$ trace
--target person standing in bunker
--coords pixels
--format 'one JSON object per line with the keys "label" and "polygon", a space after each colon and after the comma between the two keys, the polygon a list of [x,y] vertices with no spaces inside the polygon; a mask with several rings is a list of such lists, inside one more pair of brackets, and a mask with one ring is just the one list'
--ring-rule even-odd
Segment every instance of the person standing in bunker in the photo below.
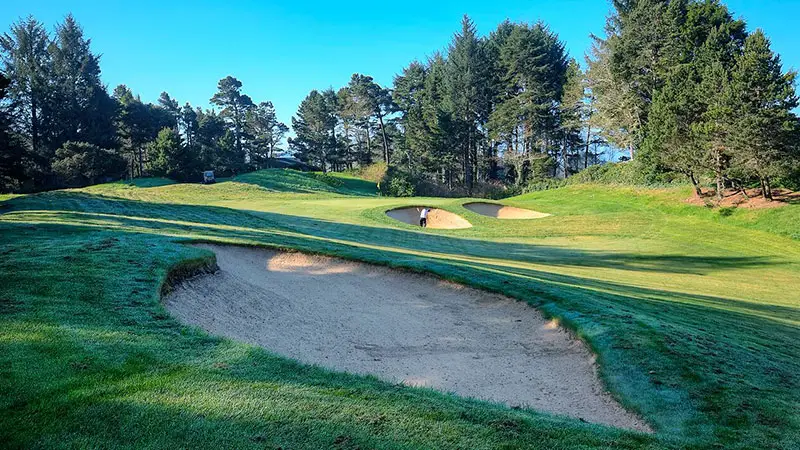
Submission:
{"label": "person standing in bunker", "polygon": [[428,214],[430,211],[427,207],[423,207],[423,208],[420,213],[420,218],[419,222],[421,227],[427,227],[427,218]]}

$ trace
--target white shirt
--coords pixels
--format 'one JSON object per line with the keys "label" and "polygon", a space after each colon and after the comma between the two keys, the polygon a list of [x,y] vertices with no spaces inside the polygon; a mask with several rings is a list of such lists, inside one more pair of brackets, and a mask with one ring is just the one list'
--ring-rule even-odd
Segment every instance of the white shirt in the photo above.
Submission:
{"label": "white shirt", "polygon": [[426,219],[429,212],[429,209],[427,208],[423,208],[420,214],[420,218],[422,219]]}

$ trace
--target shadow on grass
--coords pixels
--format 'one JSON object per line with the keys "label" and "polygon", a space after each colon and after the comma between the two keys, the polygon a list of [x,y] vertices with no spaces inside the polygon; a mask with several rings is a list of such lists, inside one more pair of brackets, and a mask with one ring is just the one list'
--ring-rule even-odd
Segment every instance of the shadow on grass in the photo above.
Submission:
{"label": "shadow on grass", "polygon": [[241,211],[218,207],[154,204],[83,194],[59,194],[58,199],[29,197],[9,201],[13,213],[4,217],[2,227],[29,227],[28,232],[56,237],[66,232],[115,231],[167,243],[162,235],[194,239],[283,246],[428,272],[528,301],[579,331],[600,356],[602,375],[623,403],[641,412],[662,432],[747,447],[798,437],[800,431],[791,411],[800,400],[798,345],[800,330],[790,323],[799,316],[796,308],[746,302],[715,296],[687,294],[559,274],[506,264],[509,255],[520,255],[518,260],[553,266],[613,267],[630,270],[701,274],[705,271],[774,265],[779,262],[760,258],[696,258],[689,256],[646,256],[591,252],[536,245],[495,243],[395,229],[384,229],[269,213]]}
{"label": "shadow on grass", "polygon": [[285,169],[266,169],[260,171],[244,174],[225,180],[235,182],[255,185],[270,190],[286,193],[304,193],[308,194],[333,193],[362,196],[374,196],[376,192],[376,184],[362,179],[338,177],[329,175]]}
{"label": "shadow on grass", "polygon": [[[5,212],[31,210],[52,211],[66,221],[79,223],[92,220],[92,215],[105,214],[102,221],[123,228],[136,228],[171,229],[175,233],[190,231],[199,232],[212,237],[264,240],[265,235],[290,233],[340,241],[349,240],[355,245],[390,247],[420,254],[433,252],[451,256],[456,259],[466,256],[561,266],[606,268],[633,271],[704,275],[711,271],[780,265],[784,262],[773,258],[754,256],[733,257],[729,256],[651,255],[634,253],[590,251],[543,245],[495,242],[416,232],[395,228],[357,225],[283,214],[218,207],[144,202],[83,193],[56,193],[44,202],[42,198],[28,197],[5,202]],[[216,229],[215,226],[232,227],[237,229]]]}

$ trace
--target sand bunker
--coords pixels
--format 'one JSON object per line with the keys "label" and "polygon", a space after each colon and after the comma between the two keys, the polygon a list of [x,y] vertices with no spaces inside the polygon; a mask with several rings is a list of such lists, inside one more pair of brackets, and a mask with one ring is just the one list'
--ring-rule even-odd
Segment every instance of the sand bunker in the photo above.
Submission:
{"label": "sand bunker", "polygon": [[300,361],[350,373],[373,374],[388,381],[424,386],[461,395],[534,408],[619,427],[648,430],[647,425],[613,400],[603,389],[597,375],[593,357],[582,342],[543,317],[533,308],[511,299],[436,279],[381,267],[330,258],[252,248],[200,245],[215,252],[220,270],[214,274],[197,277],[181,283],[165,300],[165,306],[181,321],[201,327],[207,331],[260,346]]}
{"label": "sand bunker", "polygon": [[[443,229],[459,229],[470,228],[472,225],[465,219],[455,214],[441,209],[431,208],[428,216],[427,225],[430,228]],[[408,224],[415,225],[419,225],[420,213],[424,206],[417,207],[410,207],[393,209],[386,212],[389,217]]]}
{"label": "sand bunker", "polygon": [[550,216],[550,214],[542,213],[535,211],[498,204],[482,202],[474,202],[463,205],[466,209],[482,215],[502,219],[535,219]]}

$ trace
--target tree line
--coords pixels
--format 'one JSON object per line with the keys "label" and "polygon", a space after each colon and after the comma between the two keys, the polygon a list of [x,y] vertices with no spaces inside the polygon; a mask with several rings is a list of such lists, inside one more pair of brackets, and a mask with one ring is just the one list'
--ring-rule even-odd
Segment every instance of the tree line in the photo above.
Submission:
{"label": "tree line", "polygon": [[476,183],[502,181],[518,184],[571,173],[597,161],[597,155],[589,146],[598,144],[597,137],[583,128],[586,112],[583,74],[578,63],[569,57],[555,33],[542,23],[532,25],[504,22],[487,37],[478,37],[473,21],[464,16],[461,31],[455,34],[446,52],[438,52],[424,62],[414,61],[397,75],[391,88],[381,87],[369,76],[354,74],[347,85],[338,90],[313,91],[303,100],[293,121],[296,136],[288,142],[300,158],[324,169],[339,170],[370,163],[376,156],[412,180],[426,180],[451,187],[459,186],[472,193]]}
{"label": "tree line", "polygon": [[[626,164],[652,183],[682,177],[693,184],[698,195],[707,184],[721,197],[725,189],[759,186],[767,199],[775,186],[800,186],[800,127],[796,113],[795,72],[785,71],[762,30],[751,31],[718,0],[615,0],[602,37],[596,35],[582,65],[568,54],[558,36],[545,23],[502,23],[484,37],[466,15],[447,47],[422,61],[413,61],[397,73],[391,86],[382,86],[369,75],[354,73],[346,87],[310,91],[292,119],[293,136],[288,140],[289,150],[302,160],[324,171],[350,170],[382,161],[399,191],[409,195],[419,186],[439,186],[458,193],[481,194],[487,186],[513,186],[518,189],[571,175],[600,162],[605,147],[624,149]],[[156,104],[145,103],[123,84],[109,94],[101,82],[99,59],[74,18],[70,15],[50,33],[32,17],[16,23],[0,39],[3,68],[0,81],[0,189],[31,190],[92,183],[117,177],[167,176],[181,180],[195,180],[205,168],[227,175],[268,166],[289,128],[278,120],[271,102],[256,103],[242,91],[242,83],[231,76],[221,79],[210,102],[221,111],[181,104],[164,92]]]}
{"label": "tree line", "polygon": [[797,184],[800,155],[798,118],[792,110],[799,105],[794,86],[796,73],[783,71],[780,57],[771,50],[770,41],[760,29],[748,33],[745,21],[733,18],[725,6],[717,0],[614,0],[615,13],[607,20],[605,38],[595,37],[588,64],[588,86],[595,115],[590,122],[613,145],[628,149],[638,168],[654,180],[666,173],[679,173],[692,183],[697,194],[701,194],[702,180],[711,180],[718,199],[727,187],[741,190],[750,185],[760,185],[763,196],[771,200],[773,184]]}
{"label": "tree line", "polygon": [[292,124],[297,135],[289,144],[301,158],[324,169],[339,170],[372,161],[378,155],[406,178],[462,187],[470,195],[476,183],[498,181],[519,186],[567,176],[600,162],[598,149],[607,146],[624,149],[638,172],[649,181],[662,181],[685,175],[700,196],[703,182],[711,181],[719,198],[725,189],[759,185],[764,196],[770,198],[774,184],[800,183],[797,105],[794,72],[786,72],[762,30],[747,32],[745,21],[733,18],[725,6],[717,0],[615,0],[602,37],[592,36],[593,44],[586,58],[586,72],[569,56],[557,35],[541,22],[533,24],[503,22],[487,36],[479,37],[472,21],[466,15],[447,48],[424,61],[413,61],[394,78],[391,88],[378,86],[369,76],[354,74],[348,85],[338,90],[312,91],[302,103]]}
{"label": "tree line", "polygon": [[57,25],[52,36],[42,23],[31,17],[12,24],[10,31],[0,36],[0,54],[3,64],[0,76],[0,191],[28,191],[88,184],[124,177],[165,176],[184,181],[199,180],[203,170],[215,170],[221,176],[268,167],[289,128],[278,120],[271,102],[256,103],[242,91],[242,83],[231,75],[219,81],[216,92],[210,100],[220,111],[191,106],[188,102],[182,106],[166,92],[162,92],[157,104],[145,103],[125,85],[117,86],[110,95],[101,81],[100,58],[91,51],[91,41],[85,37],[77,21],[70,15]]}

